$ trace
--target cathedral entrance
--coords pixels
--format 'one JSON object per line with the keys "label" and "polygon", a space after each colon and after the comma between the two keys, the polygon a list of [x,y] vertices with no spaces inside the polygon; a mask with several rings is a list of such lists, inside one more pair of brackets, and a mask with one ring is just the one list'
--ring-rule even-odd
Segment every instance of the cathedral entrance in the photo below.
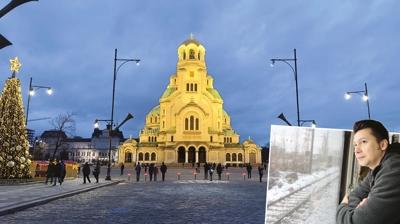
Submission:
{"label": "cathedral entrance", "polygon": [[199,148],[199,158],[198,156],[199,161],[197,162],[201,163],[205,163],[206,161],[206,150],[203,146]]}
{"label": "cathedral entrance", "polygon": [[252,152],[252,153],[249,154],[249,163],[254,164],[256,163],[256,154]]}
{"label": "cathedral entrance", "polygon": [[188,157],[188,163],[195,163],[196,161],[195,162],[196,154],[195,156],[196,151],[195,147],[191,146],[190,148],[189,146]]}
{"label": "cathedral entrance", "polygon": [[125,154],[125,163],[131,163],[132,161],[132,153],[129,152]]}
{"label": "cathedral entrance", "polygon": [[182,146],[178,148],[178,163],[185,163],[185,147]]}

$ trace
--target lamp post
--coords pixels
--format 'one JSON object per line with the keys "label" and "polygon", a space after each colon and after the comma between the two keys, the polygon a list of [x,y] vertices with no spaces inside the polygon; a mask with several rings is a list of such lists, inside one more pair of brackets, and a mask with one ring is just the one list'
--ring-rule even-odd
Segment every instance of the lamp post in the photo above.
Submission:
{"label": "lamp post", "polygon": [[[112,97],[111,117],[110,121],[109,119],[110,124],[109,131],[109,161],[108,165],[107,172],[106,180],[111,180],[110,172],[111,170],[111,155],[112,135],[112,130],[114,115],[114,109],[115,89],[115,85],[116,77],[117,73],[122,66],[128,62],[136,62],[137,65],[139,65],[140,59],[121,59],[117,58],[117,49],[115,49],[114,66],[113,82]],[[117,68],[117,63],[118,61],[122,62]]]}
{"label": "lamp post", "polygon": [[48,95],[52,95],[53,91],[51,87],[46,86],[42,86],[32,85],[32,76],[30,79],[29,92],[27,102],[27,107],[26,116],[25,125],[27,128],[28,119],[29,115],[30,103],[31,96],[34,96],[35,94],[35,90],[42,89],[47,89],[47,93]]}
{"label": "lamp post", "polygon": [[[299,104],[298,87],[297,69],[297,62],[296,49],[294,49],[294,58],[284,59],[278,58],[270,59],[271,61],[271,66],[273,67],[276,61],[281,61],[285,63],[290,66],[290,67],[294,73],[294,77],[296,85],[296,93],[297,111],[297,123],[299,127],[300,125],[300,117]],[[294,69],[293,67],[290,62],[294,61]]]}
{"label": "lamp post", "polygon": [[362,100],[366,102],[368,113],[368,119],[371,119],[370,112],[369,99],[368,92],[367,83],[365,83],[365,88],[364,90],[356,91],[350,91],[345,93],[345,99],[348,100],[351,98],[351,94],[362,94]]}

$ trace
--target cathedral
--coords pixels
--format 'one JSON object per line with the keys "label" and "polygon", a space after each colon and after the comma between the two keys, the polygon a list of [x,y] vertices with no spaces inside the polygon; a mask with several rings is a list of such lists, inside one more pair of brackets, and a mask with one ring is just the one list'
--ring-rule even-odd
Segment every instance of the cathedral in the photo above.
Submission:
{"label": "cathedral", "polygon": [[261,164],[261,148],[250,139],[240,143],[239,136],[231,126],[230,117],[223,107],[223,99],[213,85],[214,79],[207,71],[205,60],[206,50],[202,44],[191,36],[178,47],[178,59],[176,73],[170,76],[169,83],[159,100],[159,104],[150,110],[146,117],[145,127],[140,131],[138,142],[134,139],[128,139],[118,148],[118,162],[129,166],[137,162],[144,163],[164,163],[172,165],[202,163],[220,163],[224,165],[239,166],[245,163]]}

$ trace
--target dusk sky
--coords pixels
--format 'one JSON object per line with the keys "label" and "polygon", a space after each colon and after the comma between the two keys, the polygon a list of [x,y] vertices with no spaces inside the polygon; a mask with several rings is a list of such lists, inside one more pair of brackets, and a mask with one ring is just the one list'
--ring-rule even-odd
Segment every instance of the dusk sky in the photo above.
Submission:
{"label": "dusk sky", "polygon": [[[41,0],[21,5],[0,19],[0,33],[14,44],[0,50],[0,80],[2,89],[6,79],[10,76],[9,59],[18,56],[22,64],[20,72],[16,75],[21,79],[23,99],[26,104],[30,76],[34,85],[50,86],[54,88],[54,96],[47,96],[45,90],[39,90],[31,100],[29,119],[53,117],[68,112],[76,112],[76,136],[91,137],[94,119],[110,119],[111,105],[114,49],[118,47],[118,57],[123,58],[138,58],[142,60],[139,67],[132,63],[125,64],[119,71],[117,76],[115,102],[115,120],[120,123],[129,111],[136,117],[122,127],[125,137],[137,137],[145,122],[145,115],[156,105],[169,82],[169,77],[176,72],[177,47],[191,34],[206,47],[206,61],[209,74],[214,77],[214,86],[223,98],[225,110],[230,114],[232,126],[240,135],[242,141],[250,137],[262,146],[269,142],[270,125],[275,124],[285,124],[277,117],[282,111],[292,124],[296,124],[296,101],[294,76],[290,66],[278,61],[272,69],[270,65],[270,58],[293,58],[293,49],[297,48],[300,109],[300,119],[306,120],[315,119],[319,128],[329,128],[350,129],[354,121],[368,118],[367,107],[359,95],[354,95],[349,101],[344,99],[344,92],[363,90],[366,81],[370,100],[371,118],[382,121],[390,131],[400,132],[400,109],[398,105],[400,94],[399,56],[400,44],[400,1],[381,0],[287,1],[254,0],[150,1],[126,0]],[[31,121],[27,126],[35,130],[37,135],[50,128],[49,120]],[[0,6],[6,5],[10,0],[2,0]]]}

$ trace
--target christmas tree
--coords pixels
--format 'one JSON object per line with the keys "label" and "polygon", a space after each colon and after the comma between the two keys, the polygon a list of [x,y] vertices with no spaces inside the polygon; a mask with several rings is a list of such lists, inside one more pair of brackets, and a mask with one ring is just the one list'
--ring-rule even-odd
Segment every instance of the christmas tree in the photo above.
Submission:
{"label": "christmas tree", "polygon": [[11,64],[11,70],[13,74],[6,82],[1,96],[0,107],[0,177],[1,179],[30,178],[29,167],[31,162],[29,152],[29,144],[27,138],[25,123],[25,117],[22,99],[20,81],[15,76],[16,72],[18,72],[21,64],[18,61],[18,57],[13,60],[10,60]]}

